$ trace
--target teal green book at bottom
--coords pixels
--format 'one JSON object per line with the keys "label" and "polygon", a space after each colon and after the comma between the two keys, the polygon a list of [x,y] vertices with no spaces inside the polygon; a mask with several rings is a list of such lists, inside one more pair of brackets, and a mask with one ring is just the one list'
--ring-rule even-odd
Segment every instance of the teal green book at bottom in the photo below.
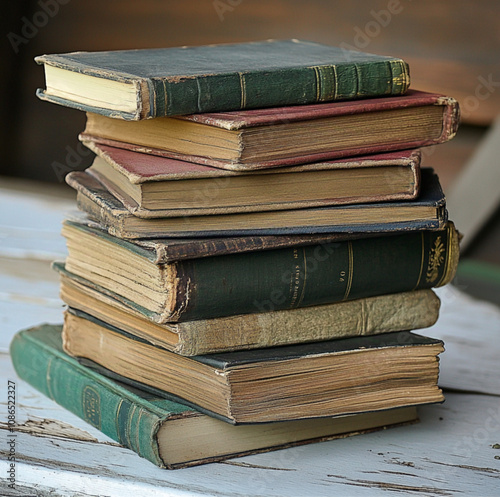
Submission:
{"label": "teal green book at bottom", "polygon": [[106,435],[160,467],[172,469],[222,460],[233,457],[347,436],[395,425],[410,423],[417,420],[416,407],[409,407],[340,417],[234,426],[196,411],[184,405],[154,396],[106,377],[83,365],[63,351],[61,335],[62,325],[43,325],[18,332],[11,343],[10,352],[15,369],[19,377],[59,404],[101,431]]}

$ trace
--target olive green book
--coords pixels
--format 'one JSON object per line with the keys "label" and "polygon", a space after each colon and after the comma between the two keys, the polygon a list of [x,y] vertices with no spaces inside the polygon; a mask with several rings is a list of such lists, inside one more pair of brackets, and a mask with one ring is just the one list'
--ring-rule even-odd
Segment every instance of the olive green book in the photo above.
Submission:
{"label": "olive green book", "polygon": [[228,316],[299,308],[441,286],[451,281],[455,273],[459,254],[458,235],[451,221],[444,229],[418,231],[304,246],[292,246],[287,248],[204,257],[202,253],[196,258],[158,263],[158,246],[154,250],[110,235],[106,232],[80,223],[65,221],[62,232],[66,239],[69,254],[64,265],[67,271],[147,309],[158,323],[190,321]]}
{"label": "olive green book", "polygon": [[54,54],[39,56],[34,60],[44,65],[47,89],[36,92],[41,99],[81,110],[90,111],[120,119],[131,120],[205,112],[257,108],[361,98],[372,96],[404,94],[410,82],[408,65],[401,58],[363,53],[306,41],[292,40],[269,40],[254,42],[184,47]]}
{"label": "olive green book", "polygon": [[80,363],[62,351],[61,325],[42,325],[31,329],[20,331],[13,339],[10,349],[12,361],[19,377],[114,440],[160,467],[172,469],[217,461],[233,457],[348,436],[383,428],[389,425],[409,423],[418,420],[415,406],[385,411],[333,418],[252,425],[233,426],[184,405],[148,393],[104,376]]}
{"label": "olive green book", "polygon": [[147,309],[108,291],[91,282],[66,272],[63,264],[55,263],[53,267],[61,274],[61,298],[69,307],[86,314],[155,345],[185,356],[268,347],[355,336],[362,336],[404,330],[425,328],[433,325],[438,318],[440,301],[432,290],[419,290],[372,297],[345,302],[293,309],[223,317],[219,318],[159,324]]}

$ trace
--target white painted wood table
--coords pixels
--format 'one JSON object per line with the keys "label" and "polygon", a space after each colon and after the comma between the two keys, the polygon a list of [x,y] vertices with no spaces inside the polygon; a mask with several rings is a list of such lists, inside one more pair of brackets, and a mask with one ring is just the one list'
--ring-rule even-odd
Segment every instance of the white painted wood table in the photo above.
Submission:
{"label": "white painted wood table", "polygon": [[[172,471],[162,470],[112,441],[78,418],[64,410],[16,377],[8,356],[8,344],[17,330],[43,322],[61,323],[62,304],[58,297],[58,280],[49,267],[50,261],[65,256],[65,244],[59,234],[61,221],[65,213],[74,208],[73,200],[52,195],[15,190],[0,183],[0,319],[1,327],[0,356],[0,495],[75,496],[134,496],[141,497],[202,495],[219,496],[280,496],[379,495],[396,494],[435,496],[461,495],[468,496],[500,496],[500,451],[495,448],[500,441],[500,310],[495,306],[474,300],[450,286],[440,290],[442,309],[439,323],[425,333],[445,340],[446,350],[441,359],[441,386],[447,389],[445,404],[420,408],[421,423],[365,435],[230,460],[225,462]],[[16,382],[18,432],[16,442],[16,491],[8,489],[7,380]]]}

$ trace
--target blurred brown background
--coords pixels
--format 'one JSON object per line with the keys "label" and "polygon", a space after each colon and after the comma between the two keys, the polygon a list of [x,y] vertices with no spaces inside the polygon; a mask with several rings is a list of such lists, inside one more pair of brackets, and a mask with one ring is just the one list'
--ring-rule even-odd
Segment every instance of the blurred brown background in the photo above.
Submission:
{"label": "blurred brown background", "polygon": [[[235,42],[275,38],[279,39],[298,38],[404,58],[410,64],[413,88],[445,93],[458,99],[462,109],[462,126],[455,140],[425,152],[424,165],[434,167],[439,174],[446,193],[464,165],[474,152],[488,128],[500,111],[500,2],[493,0],[478,2],[471,0],[376,0],[307,1],[287,0],[187,0],[172,2],[161,0],[126,0],[18,0],[8,3],[7,12],[2,15],[3,31],[1,78],[3,100],[1,110],[0,131],[2,156],[0,175],[27,178],[61,184],[65,173],[74,169],[81,169],[90,164],[91,156],[78,142],[77,136],[84,126],[84,113],[39,101],[35,96],[36,87],[44,87],[43,70],[32,61],[35,55],[83,50],[107,50]],[[469,251],[471,255],[484,261],[500,263],[500,227],[495,214]]]}

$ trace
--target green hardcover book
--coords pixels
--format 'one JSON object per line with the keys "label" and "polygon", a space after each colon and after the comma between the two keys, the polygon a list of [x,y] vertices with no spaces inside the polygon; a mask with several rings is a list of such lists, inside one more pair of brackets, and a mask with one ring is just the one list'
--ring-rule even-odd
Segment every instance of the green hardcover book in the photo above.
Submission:
{"label": "green hardcover book", "polygon": [[12,361],[19,376],[40,391],[105,434],[158,466],[171,469],[215,461],[228,458],[355,434],[391,425],[411,422],[417,419],[415,407],[409,407],[380,412],[333,418],[253,425],[234,426],[203,414],[184,405],[164,399],[108,378],[82,365],[62,351],[61,326],[42,325],[35,328],[19,332],[13,339],[10,349]]}
{"label": "green hardcover book", "polygon": [[221,111],[300,104],[374,96],[403,94],[409,86],[409,66],[401,59],[357,52],[310,42],[294,40],[281,41],[269,40],[260,42],[157,49],[92,52],[80,52],[39,56],[34,60],[45,65],[46,91],[38,90],[38,96],[42,99],[75,108],[129,120],[215,111]]}
{"label": "green hardcover book", "polygon": [[404,330],[425,328],[433,325],[438,318],[440,302],[432,290],[418,290],[330,304],[287,310],[231,316],[220,318],[160,324],[154,322],[154,317],[145,309],[88,281],[70,274],[64,268],[64,264],[56,263],[52,266],[61,274],[61,298],[69,307],[83,312],[150,343],[185,356],[286,345],[290,344],[376,334]]}
{"label": "green hardcover book", "polygon": [[217,318],[223,316],[291,309],[440,286],[450,282],[457,268],[459,251],[457,232],[451,222],[442,230],[428,230],[304,246],[293,246],[289,248],[206,257],[201,251],[196,259],[160,261],[159,245],[155,250],[111,236],[107,232],[81,224],[65,221],[62,232],[66,238],[69,255],[66,261],[66,271],[89,281],[148,310],[158,323]]}

